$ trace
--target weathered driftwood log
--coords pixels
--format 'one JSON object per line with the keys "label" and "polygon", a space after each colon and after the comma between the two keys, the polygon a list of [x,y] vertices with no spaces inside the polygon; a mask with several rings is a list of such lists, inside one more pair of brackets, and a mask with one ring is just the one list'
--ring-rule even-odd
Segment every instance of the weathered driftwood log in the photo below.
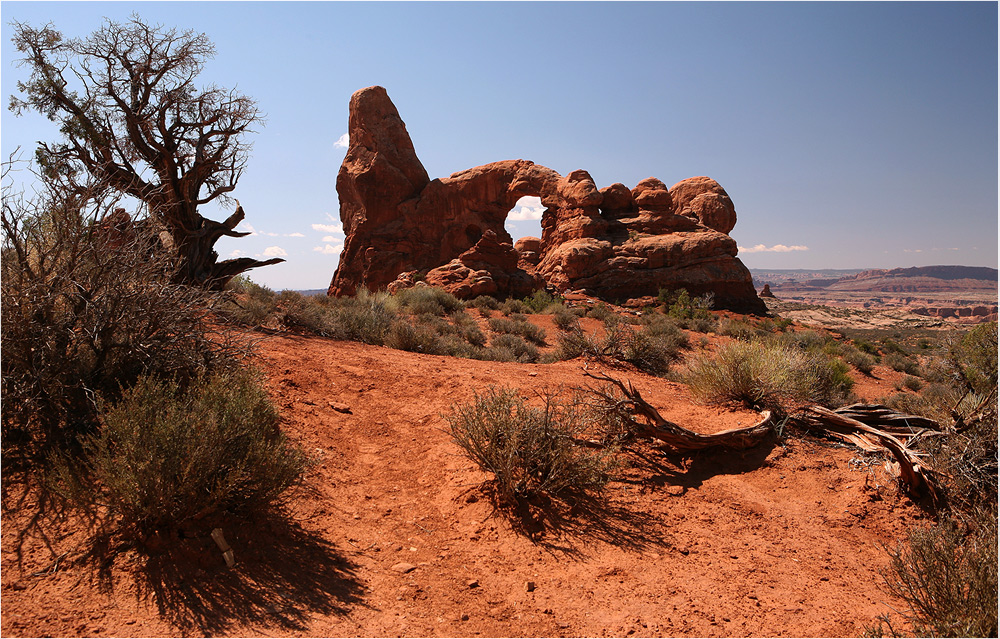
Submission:
{"label": "weathered driftwood log", "polygon": [[774,432],[774,422],[770,411],[763,411],[760,421],[749,427],[728,430],[710,434],[702,434],[689,430],[662,417],[655,407],[646,402],[630,382],[626,383],[602,373],[594,374],[585,369],[584,374],[590,378],[609,383],[619,389],[624,394],[624,399],[614,397],[611,393],[596,389],[589,389],[606,405],[612,406],[618,418],[627,423],[631,431],[638,436],[658,439],[678,451],[691,451],[717,447],[740,449],[752,448],[760,443],[769,435]]}
{"label": "weathered driftwood log", "polygon": [[[936,502],[939,498],[931,468],[918,458],[921,454],[909,448],[911,443],[928,434],[940,434],[941,428],[937,422],[921,417],[897,413],[883,406],[858,404],[838,409],[834,411],[820,406],[808,406],[790,417],[791,422],[807,429],[828,434],[859,447],[868,452],[889,450],[898,465],[900,477],[914,496],[929,496]],[[864,421],[880,424],[884,428],[875,428]],[[897,436],[909,437],[908,443],[903,443]]]}

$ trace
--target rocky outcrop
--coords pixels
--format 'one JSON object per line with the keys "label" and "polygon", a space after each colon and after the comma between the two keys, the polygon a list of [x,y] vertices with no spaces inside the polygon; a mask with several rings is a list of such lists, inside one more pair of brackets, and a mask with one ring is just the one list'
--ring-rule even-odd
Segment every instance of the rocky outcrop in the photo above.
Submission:
{"label": "rocky outcrop", "polygon": [[[369,87],[352,96],[349,128],[350,148],[336,180],[346,238],[341,260],[328,292],[332,295],[353,294],[360,285],[374,290],[392,284],[401,273],[426,272],[425,281],[465,298],[481,294],[522,296],[544,286],[558,291],[579,290],[613,301],[656,295],[660,289],[686,288],[693,296],[713,291],[718,307],[748,312],[767,312],[752,284],[750,273],[737,257],[736,243],[728,235],[736,221],[735,207],[720,184],[707,177],[689,178],[669,188],[657,178],[647,178],[631,189],[620,183],[599,189],[586,171],[576,170],[565,176],[527,160],[501,161],[469,169],[444,178],[430,180],[416,156],[402,120],[382,87]],[[503,226],[509,211],[525,195],[540,197],[543,206],[542,237],[521,240],[516,248]]]}

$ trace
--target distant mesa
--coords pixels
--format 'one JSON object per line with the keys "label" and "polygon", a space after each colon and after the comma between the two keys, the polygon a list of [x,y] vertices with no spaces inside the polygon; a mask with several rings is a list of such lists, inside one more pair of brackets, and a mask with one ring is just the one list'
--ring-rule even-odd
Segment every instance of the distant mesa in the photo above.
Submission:
{"label": "distant mesa", "polygon": [[[356,92],[350,100],[349,149],[336,179],[346,239],[340,262],[327,293],[331,295],[353,295],[359,288],[406,287],[423,275],[425,281],[465,298],[481,295],[522,296],[542,288],[560,292],[578,290],[609,301],[655,296],[659,290],[685,288],[693,295],[714,292],[716,306],[742,312],[766,313],[748,270],[737,257],[737,244],[728,234],[737,222],[734,205],[725,190],[709,177],[689,178],[669,187],[656,178],[647,178],[631,189],[619,182],[599,190],[588,172],[579,169],[566,175],[526,160],[506,160],[468,169],[444,178],[430,179],[415,152],[404,123],[383,87],[374,86]],[[542,238],[522,238],[516,246],[503,226],[509,212],[522,196],[538,196],[545,209],[541,220]]]}

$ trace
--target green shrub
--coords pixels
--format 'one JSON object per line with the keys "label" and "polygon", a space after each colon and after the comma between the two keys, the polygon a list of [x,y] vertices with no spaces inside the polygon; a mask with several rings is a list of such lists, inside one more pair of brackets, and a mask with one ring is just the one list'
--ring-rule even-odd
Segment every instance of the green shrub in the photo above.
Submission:
{"label": "green shrub", "polygon": [[439,288],[428,286],[417,286],[401,290],[394,296],[397,303],[410,312],[417,315],[426,313],[436,315],[444,315],[464,308],[464,303],[449,293]]}
{"label": "green shrub", "polygon": [[452,439],[481,470],[494,474],[493,482],[502,501],[511,504],[534,494],[568,495],[595,494],[603,489],[615,467],[613,450],[595,450],[579,445],[574,439],[584,433],[587,424],[579,400],[561,402],[550,395],[541,408],[530,407],[514,390],[490,388],[481,395],[477,394],[471,403],[455,405],[447,418]]}
{"label": "green shrub", "polygon": [[488,323],[490,330],[495,333],[517,335],[537,345],[545,345],[546,332],[543,329],[523,319],[505,318],[489,318]]}
{"label": "green shrub", "polygon": [[481,358],[496,361],[531,363],[538,361],[540,354],[538,349],[518,335],[514,334],[502,334],[493,338],[488,348],[483,351]]}
{"label": "green shrub", "polygon": [[965,536],[956,523],[947,519],[932,527],[912,530],[906,542],[890,551],[890,566],[883,571],[886,590],[906,603],[910,610],[904,616],[910,621],[917,636],[950,637],[995,637],[998,631],[997,614],[997,523],[995,511],[983,511],[976,520],[977,529]]}
{"label": "green shrub", "polygon": [[390,330],[398,318],[397,314],[388,307],[386,293],[371,293],[362,288],[355,297],[333,298],[329,300],[328,321],[328,336],[338,339],[360,342],[373,345],[383,345]]}
{"label": "green shrub", "polygon": [[610,316],[614,316],[614,313],[608,305],[602,302],[599,302],[587,312],[587,316],[603,322]]}
{"label": "green shrub", "polygon": [[157,249],[158,236],[137,222],[118,229],[116,202],[105,202],[95,193],[68,192],[55,186],[30,201],[12,193],[7,182],[3,185],[2,256],[0,263],[0,370],[2,374],[2,466],[4,477],[44,470],[48,456],[77,447],[79,437],[92,431],[98,423],[94,397],[100,393],[112,399],[146,373],[177,377],[182,383],[206,370],[229,367],[250,353],[248,347],[214,325],[211,310],[222,306],[221,294],[172,283],[176,268],[170,255]]}
{"label": "green shrub", "polygon": [[717,322],[715,332],[720,335],[732,337],[744,341],[749,341],[758,336],[761,335],[761,331],[754,326],[747,322],[732,319],[727,317],[723,317]]}
{"label": "green shrub", "polygon": [[535,313],[549,312],[549,307],[554,307],[557,309],[562,306],[562,299],[552,295],[544,290],[538,290],[531,295],[523,299],[524,304],[530,309],[530,312]]}
{"label": "green shrub", "polygon": [[500,307],[500,303],[493,297],[486,295],[480,295],[472,300],[469,304],[474,307],[480,310],[482,314],[486,315],[489,313],[482,313],[483,311],[498,310]]}
{"label": "green shrub", "polygon": [[867,375],[871,375],[877,360],[870,354],[852,346],[847,344],[842,344],[841,357],[850,365],[863,374]]}
{"label": "green shrub", "polygon": [[966,333],[952,349],[952,356],[959,369],[966,384],[974,393],[985,394],[996,389],[998,382],[998,322],[990,322],[979,326]]}
{"label": "green shrub", "polygon": [[499,309],[503,315],[508,316],[513,313],[519,313],[523,314],[532,312],[529,306],[520,300],[514,299],[509,299],[501,303]]}
{"label": "green shrub", "polygon": [[847,365],[818,354],[809,354],[777,342],[758,341],[748,342],[731,342],[720,347],[714,357],[700,356],[693,360],[685,377],[693,395],[702,400],[712,403],[741,403],[749,407],[784,410],[792,402],[813,402],[830,405],[842,402],[849,393],[850,378],[846,375]]}
{"label": "green shrub", "polygon": [[917,377],[909,375],[905,375],[901,381],[903,387],[915,392],[920,391],[924,385],[923,381]]}
{"label": "green shrub", "polygon": [[897,352],[893,351],[888,354],[884,357],[884,363],[891,368],[899,372],[903,372],[909,375],[918,375],[920,371],[919,364],[908,357]]}
{"label": "green shrub", "polygon": [[863,339],[853,339],[852,342],[857,349],[861,351],[877,358],[880,353],[876,345]]}
{"label": "green shrub", "polygon": [[463,310],[452,313],[451,318],[461,337],[469,344],[476,347],[484,347],[487,341],[486,335],[483,333],[475,319],[470,316],[466,311]]}
{"label": "green shrub", "polygon": [[445,354],[445,348],[440,342],[440,334],[431,327],[426,325],[412,324],[404,320],[398,320],[393,322],[383,344],[389,348],[427,354]]}
{"label": "green shrub", "polygon": [[87,482],[65,471],[62,476],[76,502],[87,509],[99,503],[120,526],[137,531],[142,536],[194,526],[210,529],[228,514],[256,512],[273,504],[300,478],[306,462],[304,453],[281,433],[278,427],[279,416],[253,372],[242,370],[226,374],[215,374],[194,381],[185,392],[175,383],[144,376],[113,405],[101,402],[101,430],[83,442]]}
{"label": "green shrub", "polygon": [[572,331],[580,326],[580,319],[578,315],[566,309],[563,309],[553,314],[553,321],[557,328],[562,331]]}

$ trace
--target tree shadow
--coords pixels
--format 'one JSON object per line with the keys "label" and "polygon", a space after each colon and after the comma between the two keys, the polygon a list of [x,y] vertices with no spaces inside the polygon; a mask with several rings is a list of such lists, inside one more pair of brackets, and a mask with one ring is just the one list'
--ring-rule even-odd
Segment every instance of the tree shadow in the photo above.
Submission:
{"label": "tree shadow", "polygon": [[[208,535],[168,540],[160,550],[143,554],[140,567],[134,571],[138,598],[143,600],[151,598],[160,616],[183,634],[221,635],[238,629],[243,633],[271,628],[292,632],[304,632],[312,615],[345,615],[352,606],[362,604],[364,588],[356,576],[357,566],[342,556],[331,543],[278,513],[274,513],[226,530],[226,539],[233,549],[237,563],[231,568],[227,567],[220,550]],[[116,554],[108,543],[95,545],[93,554],[102,559],[98,568],[98,581],[106,591],[113,588],[111,569]]]}
{"label": "tree shadow", "polygon": [[756,446],[746,449],[734,449],[718,447],[698,451],[679,453],[657,448],[629,448],[629,457],[633,467],[638,470],[637,476],[623,481],[659,488],[674,486],[681,488],[680,496],[686,494],[688,490],[700,488],[704,481],[717,475],[736,475],[757,470],[768,465],[767,459],[779,442],[773,435]]}
{"label": "tree shadow", "polygon": [[606,494],[593,494],[581,491],[564,492],[557,496],[541,493],[520,499],[514,504],[504,502],[491,483],[481,486],[481,491],[488,499],[493,509],[491,516],[499,516],[507,522],[514,533],[526,538],[547,551],[581,559],[586,556],[583,548],[597,541],[634,551],[669,545],[669,541],[657,532],[660,522],[657,517],[648,513],[633,510],[624,505],[614,503]]}

